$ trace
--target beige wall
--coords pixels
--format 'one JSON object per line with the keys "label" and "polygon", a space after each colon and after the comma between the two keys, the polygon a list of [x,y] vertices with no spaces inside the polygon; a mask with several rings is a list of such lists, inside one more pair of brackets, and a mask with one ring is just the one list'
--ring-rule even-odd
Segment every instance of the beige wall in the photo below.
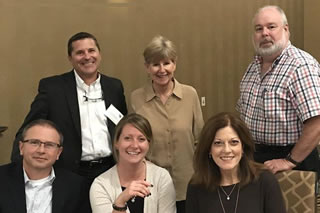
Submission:
{"label": "beige wall", "polygon": [[[25,1],[12,0],[0,2],[0,17],[1,35],[0,44],[2,51],[0,59],[1,68],[0,83],[1,96],[0,113],[0,125],[5,125],[10,127],[0,139],[0,164],[8,162],[14,135],[21,124],[37,91],[39,79],[43,77],[62,73],[71,69],[67,59],[66,48],[66,42],[71,35],[80,31],[87,31],[96,35],[101,45],[103,59],[101,67],[102,73],[120,78],[124,84],[127,98],[131,91],[143,85],[147,79],[141,54],[145,46],[154,35],[161,34],[174,41],[178,49],[179,58],[176,76],[179,81],[194,86],[197,90],[200,96],[206,96],[207,104],[203,109],[205,119],[214,114],[221,111],[233,111],[238,95],[239,82],[248,64],[252,59],[253,54],[251,40],[251,19],[256,9],[265,4],[278,4],[286,11],[289,20],[293,43],[302,48],[304,47],[304,36],[310,36],[303,33],[304,25],[308,25],[314,21],[310,18],[304,19],[304,1],[280,0],[276,1],[258,0],[235,1],[215,0],[126,0],[54,0],[31,0]],[[308,12],[308,18],[313,16]],[[308,7],[314,9],[309,3]]]}
{"label": "beige wall", "polygon": [[320,1],[316,0],[304,0],[304,15],[305,13],[304,20],[304,46],[305,50],[309,52],[311,54],[319,61],[320,61],[320,29],[318,21],[320,21]]}

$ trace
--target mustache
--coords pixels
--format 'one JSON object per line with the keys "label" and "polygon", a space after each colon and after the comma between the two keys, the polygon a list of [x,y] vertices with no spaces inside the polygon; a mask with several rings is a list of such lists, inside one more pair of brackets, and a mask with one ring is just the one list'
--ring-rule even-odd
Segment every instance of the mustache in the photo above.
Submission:
{"label": "mustache", "polygon": [[273,45],[274,41],[271,39],[266,39],[262,40],[259,44],[260,45],[265,44],[271,42]]}

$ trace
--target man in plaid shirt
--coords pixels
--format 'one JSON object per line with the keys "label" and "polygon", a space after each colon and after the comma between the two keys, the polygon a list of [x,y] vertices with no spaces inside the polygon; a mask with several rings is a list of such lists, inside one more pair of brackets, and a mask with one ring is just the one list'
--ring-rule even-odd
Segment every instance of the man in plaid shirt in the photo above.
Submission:
{"label": "man in plaid shirt", "polygon": [[316,147],[320,140],[320,65],[311,55],[293,46],[289,40],[290,34],[287,19],[282,9],[277,6],[266,6],[259,9],[253,20],[254,29],[253,42],[256,53],[255,59],[249,66],[240,84],[240,97],[237,105],[237,109],[250,130],[256,145],[255,160],[264,164],[274,173],[281,171],[293,169],[303,170],[318,171],[318,165],[319,157]]}

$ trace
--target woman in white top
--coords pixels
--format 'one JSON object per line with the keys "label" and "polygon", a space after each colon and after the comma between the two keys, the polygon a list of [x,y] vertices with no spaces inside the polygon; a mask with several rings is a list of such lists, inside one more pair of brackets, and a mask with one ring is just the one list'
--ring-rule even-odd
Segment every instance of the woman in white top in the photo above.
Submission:
{"label": "woman in white top", "polygon": [[120,212],[143,213],[176,213],[175,198],[175,192],[172,180],[168,172],[164,169],[146,160],[145,157],[152,142],[152,132],[150,124],[143,116],[133,113],[125,116],[119,123],[116,128],[113,144],[113,154],[117,164],[113,167],[96,178],[93,183],[90,190],[90,200],[93,213],[116,213]]}

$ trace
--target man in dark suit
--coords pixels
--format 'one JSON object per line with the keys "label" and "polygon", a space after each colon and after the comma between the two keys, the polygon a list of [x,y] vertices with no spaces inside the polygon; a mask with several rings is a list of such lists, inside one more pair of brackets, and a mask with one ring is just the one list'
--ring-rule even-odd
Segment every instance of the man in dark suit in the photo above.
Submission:
{"label": "man in dark suit", "polygon": [[18,131],[13,146],[11,160],[14,161],[19,157],[18,143],[21,138],[22,129],[29,123],[34,120],[39,118],[51,120],[61,129],[65,138],[64,151],[59,159],[56,163],[56,167],[62,167],[67,168],[87,178],[89,186],[94,178],[114,165],[114,161],[112,156],[111,147],[115,124],[109,119],[115,117],[119,118],[127,113],[127,109],[124,94],[123,86],[120,80],[106,76],[98,72],[98,68],[101,60],[100,47],[95,36],[85,32],[81,32],[72,36],[68,42],[68,58],[74,69],[70,72],[42,79],[39,84],[38,93],[33,102],[30,111],[26,117],[24,122]]}
{"label": "man in dark suit", "polygon": [[19,143],[19,149],[22,156],[22,161],[10,163],[6,165],[0,166],[0,213],[24,213],[31,212],[35,213],[39,212],[44,213],[62,213],[66,212],[71,213],[86,213],[90,212],[89,197],[87,193],[86,183],[86,179],[69,171],[59,168],[53,168],[53,165],[60,155],[63,149],[63,137],[61,132],[53,122],[46,120],[41,119],[30,122],[24,129],[22,135],[22,139]]}

